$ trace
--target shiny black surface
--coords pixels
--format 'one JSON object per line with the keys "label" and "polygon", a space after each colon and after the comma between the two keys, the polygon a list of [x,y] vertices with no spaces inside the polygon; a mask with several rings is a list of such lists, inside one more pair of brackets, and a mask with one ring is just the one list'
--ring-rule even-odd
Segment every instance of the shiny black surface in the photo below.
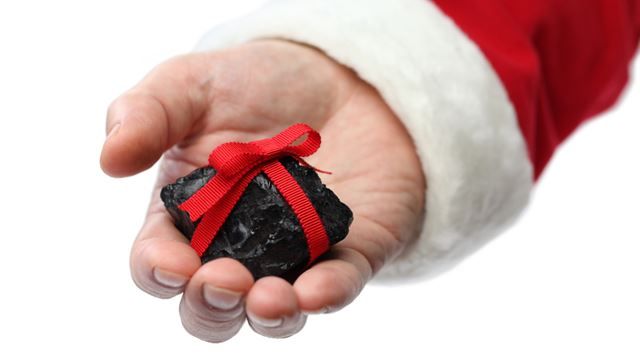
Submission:
{"label": "shiny black surface", "polygon": [[[269,275],[276,275],[292,281],[303,271],[309,258],[305,237],[294,213],[275,187],[263,173],[253,179],[214,239],[202,257],[203,263],[219,257],[232,257],[243,263],[252,273],[256,279]],[[299,164],[292,158],[286,157],[280,160],[296,180],[304,191],[320,216],[332,245],[345,238],[352,220],[352,212],[332,191],[322,184],[315,171]],[[168,211],[174,219],[176,226],[187,238],[191,237],[198,222],[192,223],[186,213],[176,207],[187,199],[215,175],[215,170],[210,167],[203,167],[195,170],[191,173],[164,187],[161,192],[161,197]]]}

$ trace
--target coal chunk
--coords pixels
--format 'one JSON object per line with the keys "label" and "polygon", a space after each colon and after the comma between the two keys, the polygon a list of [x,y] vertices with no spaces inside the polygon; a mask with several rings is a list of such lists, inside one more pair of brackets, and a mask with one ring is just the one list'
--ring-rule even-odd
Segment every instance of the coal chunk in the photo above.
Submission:
{"label": "coal chunk", "polygon": [[[216,258],[229,257],[237,259],[247,267],[256,279],[270,275],[275,275],[292,281],[303,272],[310,257],[304,233],[295,214],[274,185],[265,174],[261,173],[252,180],[209,246],[201,258],[203,264]],[[351,210],[329,189],[323,184],[314,170],[299,164],[297,160],[290,157],[285,157],[279,160],[296,180],[307,196],[319,215],[332,245],[345,238],[353,218]],[[161,198],[170,214],[174,218],[176,226],[187,238],[191,238],[199,222],[192,222],[187,212],[181,210],[177,207],[189,198],[215,176],[216,170],[210,166],[200,168],[164,187],[161,192]]]}

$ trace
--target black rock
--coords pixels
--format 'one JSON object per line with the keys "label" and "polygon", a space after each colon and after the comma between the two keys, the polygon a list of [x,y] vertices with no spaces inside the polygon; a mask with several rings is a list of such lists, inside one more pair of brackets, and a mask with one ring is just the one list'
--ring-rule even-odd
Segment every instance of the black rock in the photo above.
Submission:
{"label": "black rock", "polygon": [[[304,270],[309,259],[309,254],[304,234],[295,214],[268,177],[262,173],[252,180],[212,242],[202,256],[202,263],[221,257],[229,257],[237,259],[247,267],[256,279],[270,275],[276,275],[292,281]],[[301,165],[292,157],[285,157],[279,160],[296,180],[307,196],[320,216],[332,245],[345,238],[352,220],[352,212],[336,195],[323,184],[314,170]],[[186,176],[178,179],[176,183],[165,186],[161,192],[161,197],[168,211],[175,220],[175,225],[189,240],[200,221],[191,222],[188,214],[177,207],[206,184],[217,172],[211,167],[204,167],[195,170]]]}

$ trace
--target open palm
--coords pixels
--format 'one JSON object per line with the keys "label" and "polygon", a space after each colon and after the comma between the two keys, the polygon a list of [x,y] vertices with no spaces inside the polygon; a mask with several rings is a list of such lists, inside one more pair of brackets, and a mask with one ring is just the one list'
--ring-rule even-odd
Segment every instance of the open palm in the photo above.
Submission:
{"label": "open palm", "polygon": [[[157,297],[167,298],[184,292],[179,310],[185,328],[196,337],[213,342],[225,341],[236,334],[246,318],[257,333],[273,337],[285,337],[298,332],[304,325],[307,314],[335,311],[351,302],[377,270],[415,236],[423,216],[424,177],[411,140],[402,125],[374,89],[358,78],[355,74],[314,49],[285,41],[272,40],[255,42],[218,52],[190,54],[170,60],[154,69],[143,81],[114,101],[108,112],[107,129],[109,134],[103,148],[101,164],[104,171],[113,176],[132,175],[148,168],[162,156],[160,171],[146,220],[132,248],[131,263],[132,277],[140,288]],[[306,122],[322,134],[323,144],[317,153],[306,159],[314,166],[331,171],[332,175],[321,175],[323,180],[354,212],[354,220],[347,238],[331,249],[329,253],[300,276],[293,285],[277,277],[266,277],[256,281],[242,264],[227,257],[202,264],[185,237],[175,228],[159,197],[160,188],[198,167],[206,165],[209,152],[219,144],[230,141],[250,141],[272,136],[295,122]]]}

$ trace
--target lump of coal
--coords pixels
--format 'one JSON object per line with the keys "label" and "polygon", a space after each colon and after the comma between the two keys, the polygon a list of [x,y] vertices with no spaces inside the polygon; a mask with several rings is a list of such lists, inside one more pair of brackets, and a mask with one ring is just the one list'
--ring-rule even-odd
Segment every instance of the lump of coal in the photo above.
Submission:
{"label": "lump of coal", "polygon": [[[268,177],[261,173],[252,180],[202,257],[202,263],[221,257],[230,257],[238,260],[248,268],[256,279],[269,275],[275,275],[292,281],[304,270],[309,259],[309,255],[305,236],[295,214]],[[319,215],[332,245],[345,238],[352,220],[352,212],[336,195],[323,184],[314,170],[301,165],[292,157],[285,157],[279,160],[296,180],[307,196]],[[191,238],[199,222],[191,222],[188,214],[177,207],[205,185],[217,172],[211,167],[204,167],[195,170],[186,176],[164,187],[161,192],[161,197],[168,211],[175,220],[175,225],[187,238]]]}

